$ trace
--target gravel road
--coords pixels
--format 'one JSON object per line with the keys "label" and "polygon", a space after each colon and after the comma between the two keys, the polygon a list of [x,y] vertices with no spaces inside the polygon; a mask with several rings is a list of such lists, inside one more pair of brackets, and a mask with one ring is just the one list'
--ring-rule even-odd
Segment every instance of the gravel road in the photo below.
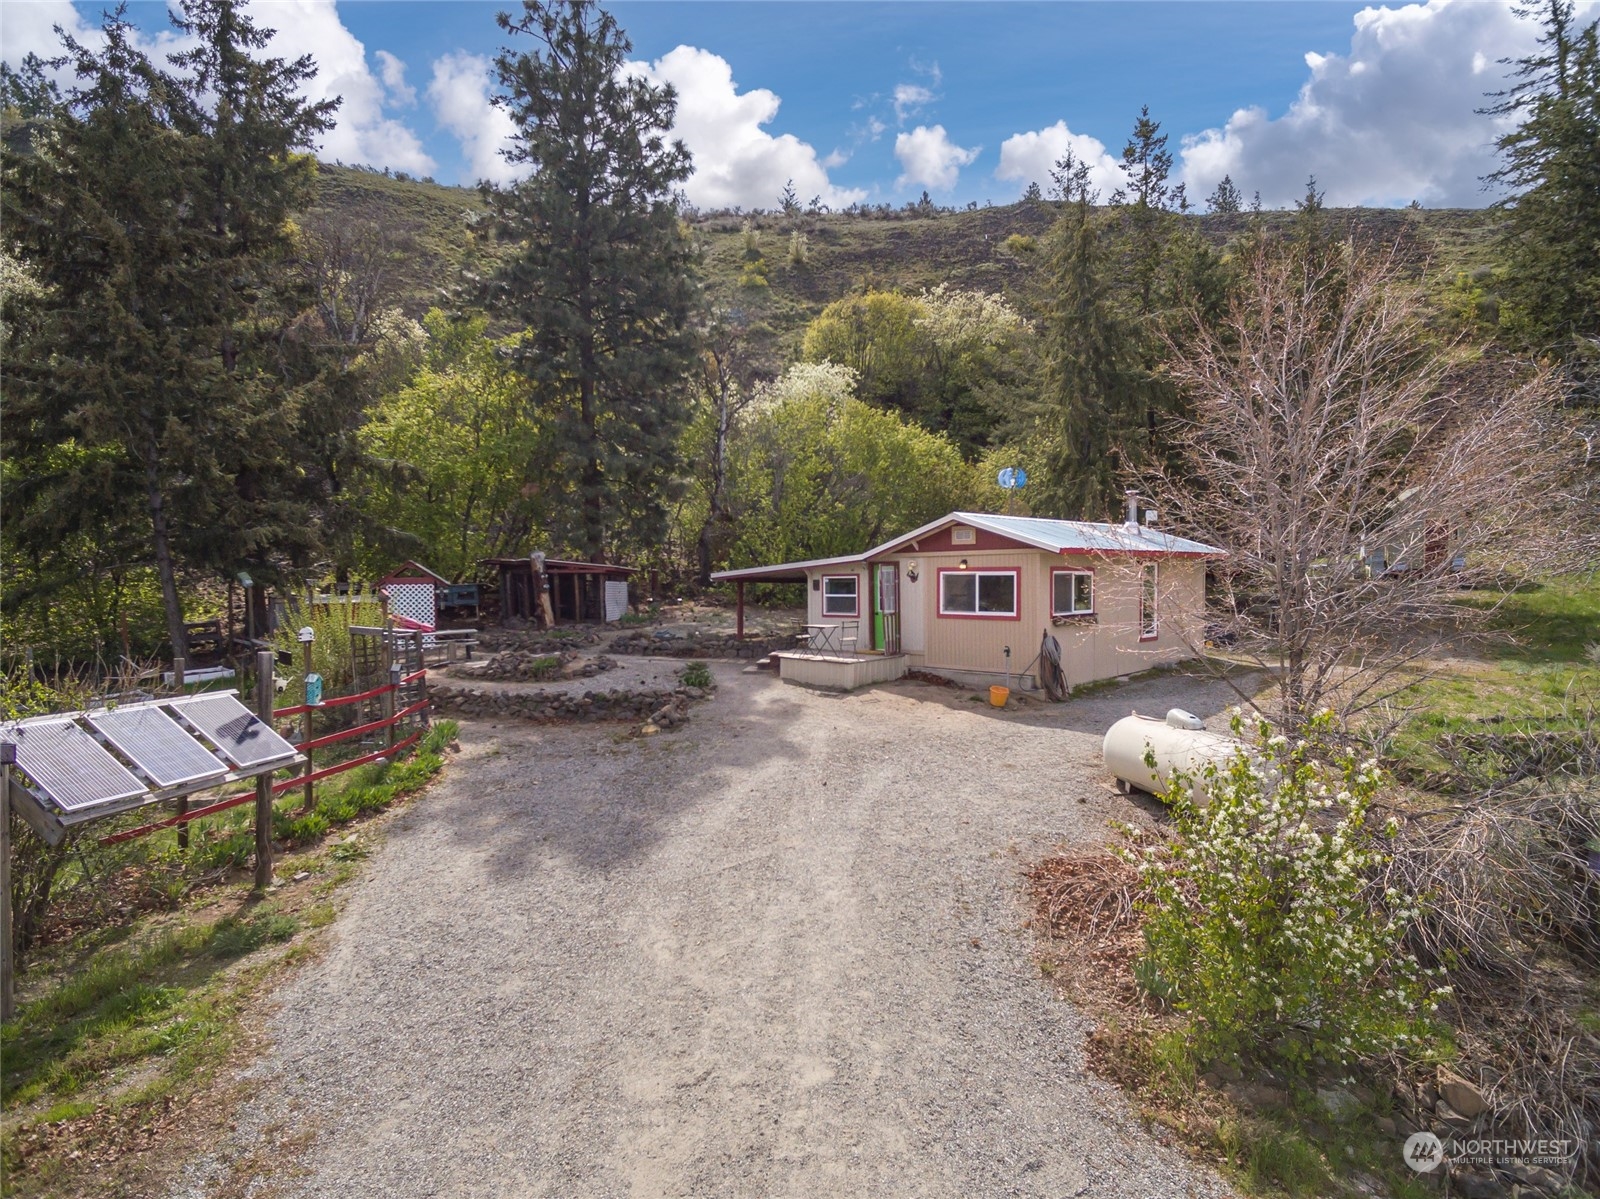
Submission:
{"label": "gravel road", "polygon": [[[680,733],[634,740],[619,726],[463,725],[463,751],[440,784],[399,818],[350,896],[328,953],[279,991],[272,1050],[252,1071],[264,1090],[237,1136],[280,1138],[285,1127],[318,1130],[300,1166],[276,1176],[284,1192],[312,1196],[1127,1196],[1131,1199],[1228,1194],[1227,1187],[1145,1133],[1118,1090],[1087,1075],[1080,1053],[1084,1020],[1037,975],[1024,922],[1018,866],[1061,842],[1103,838],[1106,818],[1150,819],[1103,784],[1098,738],[1116,715],[1180,704],[1212,717],[1228,700],[1219,688],[1179,676],[1133,683],[1061,706],[998,715],[955,692],[909,681],[844,697],[816,693],[715,663],[719,691]],[[183,1194],[211,1192],[224,1172],[215,1162],[189,1175]]]}

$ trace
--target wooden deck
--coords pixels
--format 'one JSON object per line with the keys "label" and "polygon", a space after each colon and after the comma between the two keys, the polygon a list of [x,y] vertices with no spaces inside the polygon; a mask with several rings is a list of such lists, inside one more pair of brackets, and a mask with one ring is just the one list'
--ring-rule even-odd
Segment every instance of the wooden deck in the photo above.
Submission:
{"label": "wooden deck", "polygon": [[903,676],[909,667],[907,655],[886,655],[872,654],[859,656],[812,654],[800,652],[775,652],[770,656],[777,660],[780,678],[786,682],[826,689],[848,691],[876,683],[892,681]]}

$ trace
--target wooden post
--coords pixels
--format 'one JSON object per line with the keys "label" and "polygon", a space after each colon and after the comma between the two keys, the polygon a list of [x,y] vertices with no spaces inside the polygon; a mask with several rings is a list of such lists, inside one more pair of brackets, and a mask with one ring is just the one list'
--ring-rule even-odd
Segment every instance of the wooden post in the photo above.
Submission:
{"label": "wooden post", "polygon": [[[176,655],[173,660],[174,690],[180,694],[184,691],[186,671],[186,659],[181,655]],[[190,838],[188,822],[177,825],[177,844],[180,851],[186,851],[189,845]],[[176,814],[180,816],[186,814],[188,807],[188,796],[178,798],[176,805]]]}
{"label": "wooden post", "polygon": [[9,1022],[14,1016],[14,977],[11,893],[10,789],[15,760],[15,745],[10,742],[0,743],[0,1021]]}
{"label": "wooden post", "polygon": [[[264,892],[271,886],[273,873],[272,820],[273,813],[271,771],[257,776],[255,812],[255,889]],[[275,656],[272,651],[263,650],[256,653],[257,690],[256,699],[257,715],[271,727],[274,699],[273,687]]]}
{"label": "wooden post", "polygon": [[745,580],[740,579],[736,581],[736,639],[740,640],[744,639],[745,593]]}
{"label": "wooden post", "polygon": [[397,663],[392,663],[388,671],[388,687],[383,696],[383,717],[390,722],[385,729],[385,744],[387,749],[392,750],[396,740],[396,727],[393,721],[397,709],[398,690],[402,667]]}
{"label": "wooden post", "polygon": [[[313,711],[308,707],[302,718],[302,740],[309,743],[313,737]],[[303,642],[303,676],[308,677],[312,673],[313,659],[313,642]],[[303,811],[310,812],[314,805],[314,784],[308,781],[304,786]],[[303,751],[307,759],[304,768],[308,777],[313,771],[313,750],[307,749]]]}

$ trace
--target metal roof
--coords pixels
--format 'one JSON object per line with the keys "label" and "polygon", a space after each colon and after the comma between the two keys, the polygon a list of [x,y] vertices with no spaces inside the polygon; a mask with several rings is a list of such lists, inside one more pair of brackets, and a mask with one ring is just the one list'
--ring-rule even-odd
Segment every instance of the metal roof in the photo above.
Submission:
{"label": "metal roof", "polygon": [[[544,564],[547,573],[582,573],[627,574],[636,573],[638,569],[617,564],[587,562],[546,558]],[[520,557],[498,557],[479,559],[479,563],[504,567],[522,567],[531,569],[530,559],[526,556]]]}
{"label": "metal roof", "polygon": [[860,563],[868,557],[868,553],[859,554],[721,571],[712,573],[712,580],[765,580],[781,581],[804,580],[806,570]]}
{"label": "metal roof", "polygon": [[864,563],[953,524],[969,525],[1053,553],[1129,554],[1138,556],[1207,558],[1228,556],[1225,550],[1142,525],[1005,516],[956,511],[859,554],[721,571],[712,575],[713,580],[772,580],[801,579],[808,570]]}
{"label": "metal roof", "polygon": [[1225,550],[1142,525],[1005,516],[966,512],[955,512],[869,552],[869,555],[888,551],[889,547],[923,536],[947,524],[964,523],[1056,553],[1127,553],[1145,555],[1197,557],[1225,557]]}

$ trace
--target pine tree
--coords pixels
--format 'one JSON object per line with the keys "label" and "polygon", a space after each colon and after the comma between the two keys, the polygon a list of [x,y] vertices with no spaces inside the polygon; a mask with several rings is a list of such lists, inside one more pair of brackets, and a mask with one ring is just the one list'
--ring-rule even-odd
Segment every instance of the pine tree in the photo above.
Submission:
{"label": "pine tree", "polygon": [[1498,140],[1503,164],[1489,179],[1511,188],[1503,246],[1509,268],[1503,291],[1514,337],[1530,350],[1556,353],[1588,375],[1594,372],[1600,353],[1600,33],[1600,19],[1577,31],[1571,0],[1545,0],[1538,52],[1513,62],[1512,85],[1497,96],[1489,114],[1516,117],[1519,125]]}
{"label": "pine tree", "polygon": [[1031,409],[1043,442],[1044,471],[1036,489],[1035,510],[1070,518],[1103,518],[1115,507],[1118,482],[1115,455],[1129,436],[1139,437],[1146,401],[1134,334],[1116,310],[1102,240],[1101,222],[1095,216],[1088,179],[1090,169],[1069,152],[1054,174],[1065,205],[1047,240],[1048,291],[1041,332],[1043,367],[1039,397]]}
{"label": "pine tree", "polygon": [[1160,272],[1167,233],[1166,213],[1170,206],[1168,181],[1173,158],[1166,148],[1167,136],[1160,133],[1160,124],[1150,118],[1148,106],[1144,106],[1122,154],[1120,166],[1128,183],[1122,191],[1129,247],[1130,271],[1137,292],[1139,313],[1144,316],[1151,312],[1157,278]]}
{"label": "pine tree", "polygon": [[[622,72],[632,46],[612,17],[587,0],[552,3],[525,0],[522,17],[499,16],[507,34],[532,37],[540,46],[528,53],[501,52],[496,69],[516,131],[507,159],[530,170],[527,179],[507,189],[484,188],[503,238],[518,249],[493,275],[485,298],[492,309],[528,330],[514,361],[530,381],[543,420],[550,423],[575,502],[553,534],[595,560],[620,541],[658,538],[664,526],[664,488],[676,464],[676,445],[688,411],[682,389],[694,348],[692,316],[697,297],[692,246],[680,226],[672,191],[691,174],[690,154],[680,141],[667,141],[677,105],[673,90]],[[563,484],[532,478],[529,485],[547,488]]]}
{"label": "pine tree", "polygon": [[779,203],[781,210],[785,216],[796,216],[800,214],[801,209],[797,194],[794,188],[793,180],[789,179],[786,184],[779,198]]}
{"label": "pine tree", "polygon": [[1207,201],[1207,212],[1230,214],[1241,212],[1243,205],[1242,194],[1229,175],[1225,175]]}
{"label": "pine tree", "polygon": [[269,359],[274,265],[285,249],[285,217],[305,196],[310,168],[293,153],[326,125],[333,105],[307,105],[298,94],[312,69],[308,58],[293,64],[251,57],[267,40],[230,0],[194,0],[175,17],[197,43],[170,74],[144,56],[121,14],[108,14],[95,49],[66,38],[63,47],[80,83],[54,115],[39,151],[7,154],[6,223],[46,289],[31,335],[9,366],[7,447],[49,455],[51,446],[92,458],[96,485],[69,501],[105,515],[109,506],[138,497],[148,521],[149,556],[160,582],[169,641],[179,655],[186,651],[178,576],[184,567],[213,567],[242,559],[268,562],[282,549],[310,538],[308,513],[273,480],[293,474],[287,397]]}

